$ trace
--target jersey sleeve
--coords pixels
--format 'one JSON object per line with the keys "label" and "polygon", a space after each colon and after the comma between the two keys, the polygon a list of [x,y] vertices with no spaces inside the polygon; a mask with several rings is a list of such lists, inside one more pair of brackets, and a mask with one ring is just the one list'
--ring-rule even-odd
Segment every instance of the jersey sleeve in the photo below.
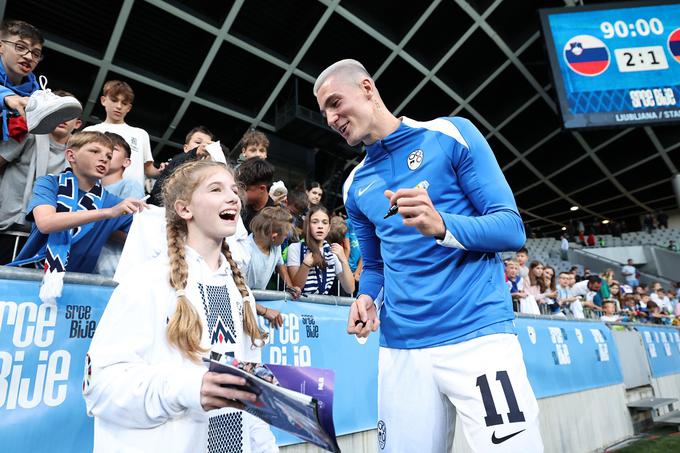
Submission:
{"label": "jersey sleeve", "polygon": [[172,419],[183,416],[189,411],[201,411],[200,392],[203,376],[207,372],[207,368],[186,361],[178,363],[151,364],[147,358],[154,348],[154,338],[158,337],[157,330],[166,328],[166,315],[162,310],[163,304],[157,299],[165,294],[157,288],[142,290],[147,282],[140,275],[124,281],[114,291],[96,331],[88,352],[86,376],[91,376],[84,382],[83,391],[88,414],[116,424],[131,428],[150,428],[158,426]]}
{"label": "jersey sleeve", "polygon": [[56,208],[57,199],[58,183],[56,177],[49,175],[43,176],[36,179],[33,189],[33,194],[27,208],[26,221],[34,222],[33,212],[32,212],[35,207],[43,205],[50,205]]}
{"label": "jersey sleeve", "polygon": [[471,122],[462,118],[448,118],[462,134],[466,144],[456,143],[452,146],[439,140],[444,148],[451,153],[452,164],[464,192],[479,214],[478,216],[457,215],[440,211],[447,230],[447,239],[454,239],[445,244],[476,252],[498,252],[519,249],[526,240],[523,223],[518,211],[512,192],[486,140]]}
{"label": "jersey sleeve", "polygon": [[359,290],[359,294],[365,294],[371,297],[375,301],[383,287],[384,281],[384,276],[383,272],[384,266],[380,250],[380,241],[375,232],[375,227],[354,203],[353,191],[351,187],[345,187],[345,207],[357,237],[363,261],[363,269],[360,277]]}

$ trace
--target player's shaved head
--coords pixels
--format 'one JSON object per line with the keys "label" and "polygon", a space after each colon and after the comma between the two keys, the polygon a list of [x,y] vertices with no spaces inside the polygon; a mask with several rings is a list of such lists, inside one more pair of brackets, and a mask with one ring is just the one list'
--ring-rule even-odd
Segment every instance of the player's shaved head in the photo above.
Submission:
{"label": "player's shaved head", "polygon": [[344,59],[334,63],[323,71],[316,79],[313,89],[314,96],[317,96],[320,87],[328,78],[332,76],[337,80],[341,80],[347,83],[358,83],[363,79],[367,78],[372,80],[370,75],[362,64],[356,60],[352,59]]}

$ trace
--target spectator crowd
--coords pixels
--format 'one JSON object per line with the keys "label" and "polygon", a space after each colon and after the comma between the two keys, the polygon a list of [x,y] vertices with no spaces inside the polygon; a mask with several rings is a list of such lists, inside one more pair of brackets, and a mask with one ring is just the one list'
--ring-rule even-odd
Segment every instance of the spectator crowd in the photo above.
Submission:
{"label": "spectator crowd", "polygon": [[631,258],[617,273],[614,269],[608,269],[600,275],[592,274],[587,266],[580,275],[578,266],[573,266],[570,270],[557,273],[554,268],[536,260],[529,261],[529,251],[524,247],[515,253],[513,258],[505,260],[505,273],[506,281],[516,312],[535,315],[549,315],[577,319],[592,318],[610,322],[637,322],[672,325],[680,325],[680,307],[677,284],[665,289],[660,282],[654,282],[650,285],[639,282],[639,274]]}
{"label": "spectator crowd", "polygon": [[[165,181],[185,163],[203,159],[225,162],[229,152],[219,145],[218,138],[204,126],[197,125],[187,132],[183,149],[168,162],[155,165],[148,132],[125,122],[136,100],[133,88],[123,80],[109,80],[104,83],[100,101],[106,113],[105,121],[82,128],[82,105],[69,93],[39,85],[34,72],[42,59],[44,38],[38,29],[23,21],[7,20],[0,25],[0,92],[3,97],[3,139],[0,146],[0,264],[45,269],[47,275],[80,272],[113,276],[135,214],[153,206],[163,207],[162,187]],[[267,160],[269,141],[262,131],[248,130],[237,145],[240,152],[234,166],[244,207],[241,217],[247,239],[248,259],[242,263],[247,283],[253,289],[286,289],[295,298],[309,294],[353,295],[362,269],[358,243],[350,224],[342,214],[330,212],[323,204],[324,187],[318,182],[301,183],[290,191],[282,180],[274,182],[275,167]],[[36,128],[26,108],[36,102],[60,115],[50,117],[55,124],[46,132],[44,123]]]}
{"label": "spectator crowd", "polygon": [[[106,113],[105,121],[84,128],[72,95],[62,90],[51,91],[37,83],[34,72],[42,57],[43,37],[38,29],[22,21],[4,21],[0,27],[0,65],[3,101],[3,138],[0,144],[0,264],[41,268],[57,274],[72,271],[113,276],[134,215],[152,205],[163,207],[162,184],[185,163],[203,159],[225,161],[228,154],[211,131],[199,124],[187,131],[182,151],[160,166],[154,163],[148,132],[125,122],[136,98],[132,86],[121,80],[105,81],[100,101]],[[274,181],[275,168],[268,160],[269,140],[263,132],[252,130],[245,133],[238,145],[238,158],[234,165],[244,207],[241,214],[249,257],[243,264],[246,281],[252,289],[286,289],[295,299],[310,294],[356,295],[363,263],[351,222],[341,213],[331,213],[324,205],[324,187],[318,182],[301,183],[290,190],[283,181]],[[676,288],[663,288],[659,283],[640,285],[632,260],[617,273],[610,269],[602,275],[579,274],[577,269],[561,273],[537,260],[529,260],[529,251],[524,247],[505,263],[505,276],[516,312],[579,318],[600,316],[602,320],[677,324],[680,313]],[[562,258],[566,259],[569,247],[566,236],[576,237],[585,245],[595,246],[596,232],[620,233],[623,224],[590,225],[587,237],[585,225],[579,221],[570,226],[561,243]],[[26,110],[31,97],[63,114],[49,131],[33,126]],[[644,218],[645,229],[667,228],[668,216],[662,211]],[[280,315],[258,306],[258,312],[279,325]],[[149,188],[148,179],[156,182]]]}

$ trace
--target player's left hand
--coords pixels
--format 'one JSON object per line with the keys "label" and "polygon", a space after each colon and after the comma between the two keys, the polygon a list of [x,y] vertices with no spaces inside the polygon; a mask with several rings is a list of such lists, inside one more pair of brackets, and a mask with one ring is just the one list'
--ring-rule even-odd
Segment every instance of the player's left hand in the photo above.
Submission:
{"label": "player's left hand", "polygon": [[432,236],[442,240],[445,236],[446,232],[446,227],[441,216],[435,208],[428,194],[427,190],[423,189],[409,188],[411,189],[400,189],[395,192],[388,190],[383,193],[389,200],[391,206],[396,204],[398,207],[398,212],[403,218],[404,225],[414,227],[422,234],[426,236]]}

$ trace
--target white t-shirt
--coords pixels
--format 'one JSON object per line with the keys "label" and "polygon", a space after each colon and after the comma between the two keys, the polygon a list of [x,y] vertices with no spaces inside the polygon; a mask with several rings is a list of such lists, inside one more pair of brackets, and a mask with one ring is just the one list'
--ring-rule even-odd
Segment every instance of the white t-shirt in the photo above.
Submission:
{"label": "white t-shirt", "polygon": [[631,274],[629,275],[624,275],[624,276],[627,281],[630,280],[636,279],[636,268],[631,265],[627,265],[622,267],[621,272],[625,274]]}
{"label": "white t-shirt", "polygon": [[571,289],[574,296],[585,296],[585,300],[592,302],[596,293],[588,288],[588,280],[582,280],[582,281],[575,283]]}
{"label": "white t-shirt", "polygon": [[616,322],[620,320],[622,318],[618,315],[614,315],[602,315],[600,318],[600,320],[607,322]]}
{"label": "white t-shirt", "polygon": [[122,136],[130,146],[131,150],[131,164],[123,173],[123,178],[135,180],[144,188],[144,164],[149,161],[153,162],[153,157],[151,151],[149,136],[147,132],[141,128],[133,127],[125,123],[120,124],[108,123],[103,122],[98,124],[86,127],[83,131],[112,132]]}
{"label": "white t-shirt", "polygon": [[274,246],[270,248],[270,253],[266,256],[259,248],[255,241],[252,232],[248,237],[245,243],[250,254],[250,261],[245,271],[247,284],[252,289],[265,289],[277,265],[284,265],[281,252],[281,246]]}
{"label": "white t-shirt", "polygon": [[566,238],[562,238],[560,246],[560,249],[563,251],[568,251],[569,247],[569,244]]}

